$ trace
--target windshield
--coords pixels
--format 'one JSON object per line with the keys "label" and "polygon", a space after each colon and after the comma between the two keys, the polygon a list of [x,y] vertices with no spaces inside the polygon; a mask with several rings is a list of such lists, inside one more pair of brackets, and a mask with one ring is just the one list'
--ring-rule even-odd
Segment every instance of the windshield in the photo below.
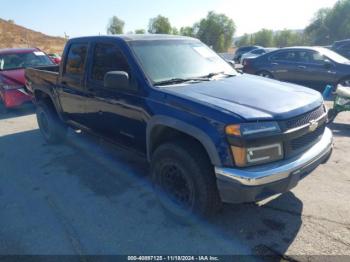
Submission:
{"label": "windshield", "polygon": [[0,54],[0,70],[12,70],[19,69],[27,67],[44,66],[53,65],[53,63],[43,52],[39,51],[35,51],[33,52],[27,53],[5,54]]}
{"label": "windshield", "polygon": [[163,41],[139,41],[131,43],[131,47],[136,55],[144,70],[150,79],[156,84],[156,83],[173,79],[183,79],[198,78],[212,74],[219,73],[231,75],[236,75],[237,73],[233,68],[213,51],[199,41],[161,40]]}
{"label": "windshield", "polygon": [[328,58],[338,63],[346,64],[350,63],[350,60],[349,60],[346,58],[333,51],[326,48],[319,48],[319,52]]}

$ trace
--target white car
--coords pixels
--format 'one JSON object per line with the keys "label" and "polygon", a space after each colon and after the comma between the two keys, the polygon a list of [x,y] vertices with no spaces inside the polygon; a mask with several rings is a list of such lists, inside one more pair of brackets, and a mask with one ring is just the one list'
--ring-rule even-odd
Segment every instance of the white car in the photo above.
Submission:
{"label": "white car", "polygon": [[240,60],[240,64],[243,64],[244,60],[248,58],[254,58],[264,54],[268,53],[277,49],[278,48],[259,48],[251,51],[242,55]]}

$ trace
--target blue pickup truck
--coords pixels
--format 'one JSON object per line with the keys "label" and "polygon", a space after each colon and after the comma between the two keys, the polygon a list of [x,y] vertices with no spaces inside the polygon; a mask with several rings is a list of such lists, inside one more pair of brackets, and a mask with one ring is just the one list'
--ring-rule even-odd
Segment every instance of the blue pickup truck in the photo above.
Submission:
{"label": "blue pickup truck", "polygon": [[212,50],[196,39],[178,36],[158,35],[124,35],[75,38],[68,41],[65,48],[61,65],[26,69],[26,87],[33,93],[37,107],[37,119],[43,137],[51,144],[63,141],[68,126],[94,133],[116,144],[136,150],[143,154],[149,161],[152,180],[161,203],[171,211],[211,215],[217,211],[222,202],[235,203],[256,202],[276,194],[287,192],[321,163],[326,162],[332,151],[332,132],[326,127],[327,111],[320,93],[307,88],[260,77],[238,73]]}

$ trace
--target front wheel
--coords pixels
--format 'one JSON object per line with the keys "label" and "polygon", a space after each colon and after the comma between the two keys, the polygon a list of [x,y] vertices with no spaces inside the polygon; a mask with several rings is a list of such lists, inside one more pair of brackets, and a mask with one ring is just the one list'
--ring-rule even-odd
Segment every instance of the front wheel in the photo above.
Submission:
{"label": "front wheel", "polygon": [[273,76],[270,72],[266,71],[261,71],[257,73],[257,75],[265,78],[269,78],[272,79],[273,77]]}
{"label": "front wheel", "polygon": [[190,141],[179,141],[175,143],[167,143],[162,145],[157,148],[152,157],[151,167],[152,179],[159,201],[165,210],[181,220],[187,220],[193,214],[204,216],[210,216],[216,213],[221,206],[221,201],[218,192],[213,168],[208,158],[205,153],[197,144]]}
{"label": "front wheel", "polygon": [[49,144],[56,144],[60,142],[64,141],[67,131],[67,127],[59,118],[53,109],[46,104],[44,103],[38,103],[36,112],[37,120],[41,133],[45,139]]}
{"label": "front wheel", "polygon": [[347,79],[341,79],[343,80],[339,81],[338,85],[339,84],[343,86],[350,87],[350,78],[345,78]]}
{"label": "front wheel", "polygon": [[333,108],[331,109],[329,109],[328,114],[328,122],[330,123],[334,122],[335,119],[338,114],[338,112]]}

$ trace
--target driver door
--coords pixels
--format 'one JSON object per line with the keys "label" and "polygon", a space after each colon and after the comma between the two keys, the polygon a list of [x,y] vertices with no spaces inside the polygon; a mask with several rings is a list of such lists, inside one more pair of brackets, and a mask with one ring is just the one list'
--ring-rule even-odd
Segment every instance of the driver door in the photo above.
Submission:
{"label": "driver door", "polygon": [[[86,109],[89,125],[91,129],[105,137],[123,145],[141,149],[143,151],[144,140],[146,136],[146,115],[143,110],[144,100],[142,96],[140,96],[135,79],[125,56],[115,43],[102,42],[94,44],[93,53],[93,58],[87,83],[87,87],[90,94],[86,105]],[[121,89],[116,86],[115,88],[108,88],[104,86],[104,77],[106,73],[112,71],[123,71],[128,73],[130,81],[130,89]]]}

